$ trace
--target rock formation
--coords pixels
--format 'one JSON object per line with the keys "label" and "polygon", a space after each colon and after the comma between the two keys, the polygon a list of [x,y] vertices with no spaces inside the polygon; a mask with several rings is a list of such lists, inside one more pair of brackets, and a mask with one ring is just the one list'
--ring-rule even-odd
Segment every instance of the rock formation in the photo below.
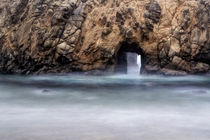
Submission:
{"label": "rock formation", "polygon": [[125,46],[123,50],[126,52],[134,52],[142,55],[142,73],[153,73],[174,75],[187,74],[208,73],[210,70],[210,41],[209,37],[210,27],[210,0],[0,0],[0,73],[6,73],[29,74],[52,73],[64,73],[76,71],[93,71],[97,70],[102,71],[114,72],[119,51]]}

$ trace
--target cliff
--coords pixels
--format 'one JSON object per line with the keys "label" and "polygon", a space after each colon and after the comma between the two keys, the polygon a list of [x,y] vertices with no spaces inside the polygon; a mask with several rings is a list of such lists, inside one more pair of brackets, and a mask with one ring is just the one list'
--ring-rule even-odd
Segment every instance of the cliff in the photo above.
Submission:
{"label": "cliff", "polygon": [[206,73],[210,72],[210,41],[209,37],[210,27],[210,0],[0,0],[0,73],[7,73],[29,74],[52,73],[63,73],[75,71],[91,71],[96,70],[114,72],[118,55],[121,51],[128,52],[134,52],[142,56],[142,73],[149,73],[168,74],[172,75]]}

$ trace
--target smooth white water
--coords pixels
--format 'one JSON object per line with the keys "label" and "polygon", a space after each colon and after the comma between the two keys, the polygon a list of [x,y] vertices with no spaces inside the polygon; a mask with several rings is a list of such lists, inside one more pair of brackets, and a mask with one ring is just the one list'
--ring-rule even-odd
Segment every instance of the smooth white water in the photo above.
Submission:
{"label": "smooth white water", "polygon": [[141,55],[137,55],[137,63],[139,68],[139,72],[140,74],[141,62]]}
{"label": "smooth white water", "polygon": [[[141,67],[141,55],[135,54],[137,53],[132,53],[128,52],[127,55],[127,74],[132,75],[134,75],[139,76]],[[133,57],[133,61],[132,59],[129,59],[129,57]]]}
{"label": "smooth white water", "polygon": [[209,140],[210,136],[210,78],[206,76],[170,77],[152,76],[117,75],[113,76],[94,76],[74,75],[52,76],[31,76],[27,77],[21,76],[0,76],[0,139],[3,140]]}

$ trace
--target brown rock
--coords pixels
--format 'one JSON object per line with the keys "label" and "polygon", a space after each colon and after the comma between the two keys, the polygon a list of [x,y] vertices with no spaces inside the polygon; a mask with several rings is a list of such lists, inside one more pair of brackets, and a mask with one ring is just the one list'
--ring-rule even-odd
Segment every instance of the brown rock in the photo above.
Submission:
{"label": "brown rock", "polygon": [[55,0],[57,1],[47,0],[43,1],[37,0],[12,1],[0,0],[0,72],[5,73],[17,73],[24,74],[56,72],[85,71],[106,71],[113,72],[119,56],[119,51],[125,44],[126,48],[125,52],[134,52],[142,56],[142,69],[143,73],[163,73],[172,75],[176,75],[188,73],[209,73],[210,62],[209,15],[210,2],[206,0],[181,0],[177,1],[171,0],[145,0],[143,1],[133,0]]}

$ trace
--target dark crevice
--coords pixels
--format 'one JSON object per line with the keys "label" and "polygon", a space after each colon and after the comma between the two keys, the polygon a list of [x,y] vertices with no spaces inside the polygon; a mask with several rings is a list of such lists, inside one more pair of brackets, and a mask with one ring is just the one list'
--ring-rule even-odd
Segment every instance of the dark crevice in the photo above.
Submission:
{"label": "dark crevice", "polygon": [[21,17],[21,14],[24,13],[26,7],[29,1],[30,0],[22,0],[18,6],[17,7],[15,12],[10,18],[11,25],[12,24],[17,24]]}

